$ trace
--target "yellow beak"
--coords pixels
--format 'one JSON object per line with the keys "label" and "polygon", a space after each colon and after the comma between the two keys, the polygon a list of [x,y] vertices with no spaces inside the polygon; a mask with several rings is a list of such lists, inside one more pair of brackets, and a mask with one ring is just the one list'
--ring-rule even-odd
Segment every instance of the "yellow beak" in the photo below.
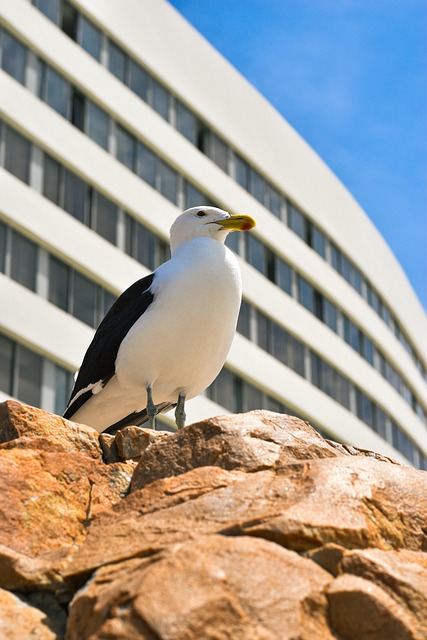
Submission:
{"label": "yellow beak", "polygon": [[226,229],[231,232],[236,231],[246,231],[251,229],[255,227],[256,223],[254,219],[248,215],[242,215],[230,215],[230,218],[221,219],[214,221],[216,224],[220,225],[222,229]]}

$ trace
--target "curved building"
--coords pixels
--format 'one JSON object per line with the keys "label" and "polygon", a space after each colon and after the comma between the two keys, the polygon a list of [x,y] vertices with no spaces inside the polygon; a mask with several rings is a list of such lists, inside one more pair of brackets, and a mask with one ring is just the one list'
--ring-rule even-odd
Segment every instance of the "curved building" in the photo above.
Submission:
{"label": "curved building", "polygon": [[188,403],[189,421],[220,413],[261,408],[291,412],[306,419],[331,438],[369,448],[426,469],[427,454],[427,323],[425,314],[396,259],[366,215],[326,165],[274,109],[164,0],[13,0],[0,0],[0,194],[0,386],[2,399],[9,396],[61,413],[75,371],[100,320],[117,294],[168,257],[168,229],[180,209],[209,202],[232,212],[248,213],[258,220],[254,233],[230,235],[230,247],[239,255],[244,283],[244,298],[237,334],[224,370],[204,395]]}

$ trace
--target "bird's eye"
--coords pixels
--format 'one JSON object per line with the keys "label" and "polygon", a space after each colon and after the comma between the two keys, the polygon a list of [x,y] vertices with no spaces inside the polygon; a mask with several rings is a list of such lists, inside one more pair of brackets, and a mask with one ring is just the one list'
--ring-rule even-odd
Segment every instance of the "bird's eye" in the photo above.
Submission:
{"label": "bird's eye", "polygon": [[207,213],[205,211],[201,210],[199,211],[198,211],[196,215],[198,216],[196,217],[206,217]]}

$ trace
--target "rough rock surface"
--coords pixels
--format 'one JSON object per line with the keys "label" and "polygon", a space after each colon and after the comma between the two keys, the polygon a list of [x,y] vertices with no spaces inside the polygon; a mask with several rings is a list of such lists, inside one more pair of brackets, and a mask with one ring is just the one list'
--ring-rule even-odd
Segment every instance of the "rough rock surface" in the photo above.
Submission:
{"label": "rough rock surface", "polygon": [[131,426],[114,436],[100,436],[92,429],[8,400],[0,406],[0,638],[30,638],[76,640],[277,640],[296,639],[377,640],[397,638],[423,640],[427,638],[427,474],[375,454],[322,439],[307,423],[292,417],[261,411],[212,419],[190,426],[177,433],[156,432]]}

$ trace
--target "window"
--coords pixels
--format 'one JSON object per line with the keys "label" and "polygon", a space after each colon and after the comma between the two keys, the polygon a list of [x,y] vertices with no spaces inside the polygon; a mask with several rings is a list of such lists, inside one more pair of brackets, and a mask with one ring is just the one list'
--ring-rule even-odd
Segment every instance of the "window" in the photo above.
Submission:
{"label": "window", "polygon": [[86,100],[83,94],[74,88],[73,89],[72,96],[71,119],[72,124],[82,131],[84,131],[85,127],[85,108]]}
{"label": "window", "polygon": [[78,18],[77,10],[67,0],[63,0],[62,5],[62,23],[61,27],[64,32],[72,39],[76,41],[77,39],[77,16]]}
{"label": "window", "polygon": [[272,321],[266,316],[261,312],[257,310],[256,313],[257,339],[257,344],[265,351],[272,354]]}
{"label": "window", "polygon": [[251,307],[247,302],[243,300],[241,304],[238,320],[237,327],[237,331],[243,335],[250,340],[251,334],[250,329]]}
{"label": "window", "polygon": [[278,401],[270,397],[266,396],[265,399],[265,404],[264,408],[267,410],[272,411],[278,413],[285,413],[292,414],[291,410],[284,407],[284,405]]}
{"label": "window", "polygon": [[331,329],[336,333],[338,332],[338,311],[336,307],[324,297],[323,302],[323,322]]}
{"label": "window", "polygon": [[291,203],[288,207],[289,215],[289,219],[288,223],[290,228],[305,242],[307,238],[307,222],[305,218],[301,212]]}
{"label": "window", "polygon": [[329,396],[334,399],[336,399],[335,386],[335,382],[334,369],[327,363],[324,360],[321,365],[322,373],[323,377],[322,382],[322,390]]}
{"label": "window", "polygon": [[25,84],[25,74],[27,54],[27,48],[7,32],[3,30],[0,32],[1,54],[1,66],[3,70],[15,79],[22,84]]}
{"label": "window", "polygon": [[70,268],[63,263],[52,256],[50,256],[49,263],[49,289],[48,298],[51,303],[63,310],[68,312],[69,308],[69,299],[70,293],[69,289],[70,279]]}
{"label": "window", "polygon": [[342,254],[340,250],[332,243],[331,244],[331,264],[334,269],[339,273],[341,274],[342,270]]}
{"label": "window", "polygon": [[271,282],[276,283],[277,278],[276,271],[276,257],[272,250],[265,246],[264,250],[265,262],[266,276]]}
{"label": "window", "polygon": [[354,289],[361,295],[362,295],[362,285],[363,279],[361,274],[357,268],[353,266],[351,266],[350,275],[350,282]]}
{"label": "window", "polygon": [[55,71],[50,67],[41,62],[41,80],[39,97],[66,119],[70,119],[70,107],[71,85],[66,81]]}
{"label": "window", "polygon": [[235,154],[235,179],[245,190],[249,190],[249,167],[248,163],[241,158],[238,154]]}
{"label": "window", "polygon": [[55,374],[54,375],[54,382],[55,386],[54,393],[55,397],[54,412],[59,415],[62,415],[65,409],[72,387],[72,376],[70,372],[57,365],[54,365]]}
{"label": "window", "polygon": [[145,70],[142,67],[132,60],[130,60],[129,69],[130,78],[129,79],[129,85],[132,91],[142,99],[142,100],[147,101],[148,91],[149,77]]}
{"label": "window", "polygon": [[348,317],[344,315],[343,317],[344,321],[344,338],[347,343],[355,350],[360,353],[362,352],[361,345],[361,333],[359,329],[350,321]]}
{"label": "window", "polygon": [[359,419],[372,428],[374,425],[374,407],[373,403],[360,389],[356,388],[356,412]]}
{"label": "window", "polygon": [[265,197],[266,185],[265,181],[259,174],[259,173],[252,169],[250,169],[250,192],[259,202],[264,203]]}
{"label": "window", "polygon": [[56,204],[59,205],[60,201],[61,168],[60,164],[48,155],[44,154],[43,193],[43,195]]}
{"label": "window", "polygon": [[153,233],[152,233],[142,225],[136,223],[135,233],[136,249],[135,256],[138,261],[150,269],[156,269],[156,239]]}
{"label": "window", "polygon": [[314,226],[312,228],[312,241],[311,245],[314,250],[324,259],[326,259],[326,239],[322,232]]}
{"label": "window", "polygon": [[216,135],[211,131],[210,137],[209,152],[209,156],[217,166],[219,166],[223,171],[228,172],[228,145],[224,142]]}
{"label": "window", "polygon": [[392,326],[392,321],[391,314],[389,310],[386,306],[387,305],[383,305],[381,311],[381,315],[384,322],[390,327]]}
{"label": "window", "polygon": [[4,224],[0,222],[0,273],[4,273],[6,266],[6,246],[7,228]]}
{"label": "window", "polygon": [[201,122],[197,120],[197,128],[196,145],[198,149],[207,155],[209,155],[209,146],[211,131]]}
{"label": "window", "polygon": [[292,271],[291,267],[282,260],[280,258],[276,258],[276,272],[277,276],[276,278],[276,282],[281,289],[290,295],[292,295]]}
{"label": "window", "polygon": [[364,335],[361,336],[362,340],[362,354],[365,360],[367,360],[373,367],[374,365],[374,350],[375,348],[371,340]]}
{"label": "window", "polygon": [[32,242],[17,232],[12,231],[11,240],[11,270],[10,277],[30,290],[35,291],[36,287],[37,259],[37,246]]}
{"label": "window", "polygon": [[350,263],[344,255],[341,255],[341,270],[340,272],[346,281],[350,283],[350,277],[351,267]]}
{"label": "window", "polygon": [[383,439],[388,440],[387,427],[387,417],[384,411],[377,406],[376,410],[375,417],[374,429]]}
{"label": "window", "polygon": [[59,9],[59,0],[33,0],[33,5],[35,5],[39,10],[41,12],[54,23],[58,25]]}
{"label": "window", "polygon": [[288,336],[287,332],[275,323],[273,323],[272,330],[272,352],[273,356],[283,363],[286,363],[286,344],[289,336]]}
{"label": "window", "polygon": [[305,377],[304,354],[304,348],[303,344],[299,342],[296,338],[287,334],[286,346],[286,350],[285,361],[288,366],[301,376]]}
{"label": "window", "polygon": [[196,118],[189,109],[188,109],[179,101],[177,101],[176,104],[177,124],[177,128],[179,132],[187,138],[192,144],[196,143],[197,122]]}
{"label": "window", "polygon": [[117,224],[118,210],[115,204],[104,196],[97,192],[94,195],[92,227],[97,233],[113,244],[116,244],[117,238]]}
{"label": "window", "polygon": [[155,80],[152,78],[152,106],[155,111],[163,118],[167,121],[169,120],[169,92]]}
{"label": "window", "polygon": [[103,289],[102,294],[103,292],[102,301],[102,306],[100,310],[100,314],[102,318],[104,318],[118,297],[114,295]]}
{"label": "window", "polygon": [[265,275],[266,274],[265,255],[265,247],[254,235],[250,234],[245,234],[246,246],[246,260],[256,269]]}
{"label": "window", "polygon": [[335,372],[335,399],[342,405],[348,409],[351,407],[350,402],[350,382],[344,377],[337,372]]}
{"label": "window", "polygon": [[137,172],[140,177],[146,182],[150,185],[155,188],[156,186],[156,157],[154,153],[143,144],[139,142],[138,147],[138,155]]}
{"label": "window", "polygon": [[86,19],[83,15],[79,14],[79,43],[84,50],[97,60],[100,61],[101,54],[102,36],[102,32]]}
{"label": "window", "polygon": [[320,321],[324,322],[324,302],[325,300],[323,296],[317,289],[313,288],[313,313]]}
{"label": "window", "polygon": [[236,412],[238,409],[238,400],[236,392],[236,376],[227,369],[223,368],[215,380],[207,390],[207,396],[213,401],[231,411]]}
{"label": "window", "polygon": [[[196,206],[203,206],[208,205],[208,201],[207,197],[192,184],[186,180],[185,184],[186,204],[185,203],[186,208],[190,208]],[[227,236],[228,237],[232,236],[236,236],[239,234],[234,233]]]}
{"label": "window", "polygon": [[302,276],[298,276],[297,280],[298,284],[298,301],[307,309],[314,314],[314,290],[312,286]]}
{"label": "window", "polygon": [[49,288],[48,299],[53,304],[92,327],[96,326],[114,302],[115,296],[51,255],[49,261]]}
{"label": "window", "polygon": [[120,80],[124,83],[126,83],[127,57],[126,53],[119,47],[113,42],[110,39],[108,42],[108,70],[112,73]]}
{"label": "window", "polygon": [[239,245],[240,247],[239,238],[239,234],[237,233],[229,233],[226,238],[225,243],[226,246],[237,254],[239,254]]}
{"label": "window", "polygon": [[42,358],[38,355],[27,349],[20,344],[17,355],[17,363],[16,372],[17,376],[16,389],[12,392],[23,402],[35,406],[39,406],[41,399],[42,373]]}
{"label": "window", "polygon": [[7,126],[5,128],[5,160],[4,165],[6,169],[18,178],[28,184],[29,183],[30,169],[30,165],[31,143],[14,130]]}
{"label": "window", "polygon": [[[16,397],[23,402],[36,406],[40,406],[41,400],[41,392],[44,382],[50,384],[50,380],[44,381],[44,365],[47,361],[32,351],[0,334],[0,390]],[[59,366],[52,363],[54,372],[53,383],[54,406],[49,406],[48,410],[53,410],[59,414],[63,413],[72,385],[72,374]]]}
{"label": "window", "polygon": [[368,285],[367,290],[368,303],[378,314],[380,307],[380,303],[379,299],[377,295],[370,285]]}
{"label": "window", "polygon": [[158,160],[159,182],[160,180],[160,191],[165,197],[171,201],[176,204],[178,197],[178,174],[165,163],[161,160]]}
{"label": "window", "polygon": [[262,391],[258,388],[252,385],[247,382],[243,381],[242,388],[242,404],[241,411],[245,412],[263,408],[264,402],[264,395]]}
{"label": "window", "polygon": [[72,314],[77,318],[90,326],[94,327],[96,323],[96,298],[97,288],[95,284],[82,275],[74,271],[73,303]]}
{"label": "window", "polygon": [[85,224],[88,224],[89,211],[89,186],[82,180],[70,171],[66,169],[64,171],[64,209],[79,221]]}
{"label": "window", "polygon": [[282,201],[283,199],[279,192],[278,192],[272,187],[266,184],[266,195],[267,197],[266,201],[266,205],[273,214],[280,219],[282,218]]}
{"label": "window", "polygon": [[110,119],[106,112],[90,100],[86,101],[87,112],[86,131],[89,137],[106,150],[108,150],[109,134],[109,123]]}
{"label": "window", "polygon": [[13,378],[14,345],[13,341],[2,335],[0,335],[0,390],[8,394],[12,394]]}
{"label": "window", "polygon": [[135,155],[135,146],[136,142],[135,138],[119,125],[117,125],[116,133],[117,139],[117,159],[131,170],[134,171]]}
{"label": "window", "polygon": [[126,214],[125,219],[125,249],[127,254],[132,256],[145,266],[151,269],[155,269],[166,260],[169,259],[169,246],[143,225],[130,216]]}

